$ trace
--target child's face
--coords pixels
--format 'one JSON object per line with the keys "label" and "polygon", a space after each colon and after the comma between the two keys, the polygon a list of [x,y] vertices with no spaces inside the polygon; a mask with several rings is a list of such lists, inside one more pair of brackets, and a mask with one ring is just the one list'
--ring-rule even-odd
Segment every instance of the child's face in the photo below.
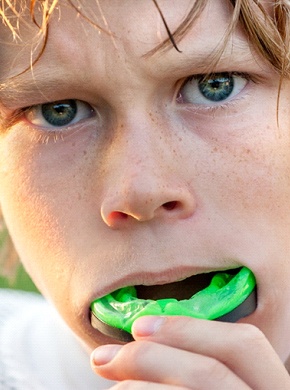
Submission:
{"label": "child's face", "polygon": [[[165,284],[209,271],[247,266],[255,273],[258,285],[258,307],[255,313],[244,320],[260,327],[284,359],[290,347],[290,267],[289,263],[290,243],[290,95],[289,82],[285,80],[281,92],[277,127],[277,100],[279,76],[255,54],[240,31],[230,39],[220,62],[211,80],[198,83],[202,78],[189,76],[205,74],[210,64],[210,56],[223,38],[230,15],[226,1],[212,0],[194,25],[178,45],[181,53],[172,48],[145,56],[168,36],[153,3],[146,0],[110,1],[84,1],[83,14],[113,34],[102,33],[63,1],[51,20],[46,50],[34,67],[14,80],[20,86],[15,90],[12,85],[0,92],[2,115],[8,118],[22,107],[35,106],[19,117],[8,131],[3,131],[0,140],[0,203],[23,262],[41,290],[55,305],[72,328],[90,347],[108,341],[90,326],[89,307],[93,299],[126,285],[160,285],[160,295]],[[27,68],[30,60],[31,44],[36,42],[37,29],[23,24],[19,32],[25,41],[14,44],[6,27],[1,28],[1,55],[0,66],[1,82]],[[159,1],[170,30],[174,31],[190,8],[192,1]],[[36,105],[57,101],[63,103],[41,106]],[[185,281],[180,283],[179,291],[186,285]]]}

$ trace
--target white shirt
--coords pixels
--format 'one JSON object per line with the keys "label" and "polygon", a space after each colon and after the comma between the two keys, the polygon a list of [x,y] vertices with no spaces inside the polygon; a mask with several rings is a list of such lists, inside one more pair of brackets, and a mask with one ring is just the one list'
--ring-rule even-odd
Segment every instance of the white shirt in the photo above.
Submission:
{"label": "white shirt", "polygon": [[3,289],[0,289],[0,390],[103,390],[108,389],[114,384],[94,374],[90,367],[89,356],[72,332],[64,323],[53,308],[40,296],[36,294]]}

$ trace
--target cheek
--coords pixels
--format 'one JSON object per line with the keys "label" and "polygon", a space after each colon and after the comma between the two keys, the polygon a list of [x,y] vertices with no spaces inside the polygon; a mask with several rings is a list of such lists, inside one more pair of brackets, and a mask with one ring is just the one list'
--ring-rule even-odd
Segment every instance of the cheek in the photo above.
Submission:
{"label": "cheek", "polygon": [[[207,187],[215,189],[216,193],[210,197],[217,202],[215,206],[227,205],[227,209],[233,212],[242,219],[250,212],[266,218],[270,217],[278,223],[283,223],[288,216],[290,193],[290,144],[289,123],[285,124],[277,131],[276,126],[276,116],[272,115],[267,121],[260,118],[248,118],[246,125],[240,125],[236,122],[229,121],[226,127],[218,126],[215,130],[221,136],[210,137],[211,152],[209,153],[210,169],[210,180]],[[268,124],[272,122],[272,128]]]}
{"label": "cheek", "polygon": [[73,236],[68,239],[67,231],[79,233],[70,222],[78,220],[78,203],[80,198],[85,197],[86,189],[90,184],[89,177],[99,151],[90,132],[81,138],[77,135],[71,137],[67,140],[56,143],[40,144],[33,142],[25,136],[20,136],[18,130],[5,136],[0,144],[0,203],[8,226],[18,251],[25,266],[41,290],[43,290],[43,278],[52,279],[57,275],[64,281],[70,277],[65,269],[70,269],[68,253]]}
{"label": "cheek", "polygon": [[1,187],[0,192],[0,197],[1,205],[5,219],[17,250],[21,255],[21,259],[27,269],[40,289],[42,289],[42,287],[37,269],[45,266],[47,275],[51,272],[51,256],[52,248],[57,252],[62,248],[63,242],[60,223],[55,212],[52,207],[51,203],[44,197],[37,187],[32,173],[33,169],[26,157],[24,162],[20,157],[15,165],[11,158],[7,162],[9,165],[9,173],[0,172]]}
{"label": "cheek", "polygon": [[288,203],[290,191],[290,181],[287,177],[287,169],[289,172],[289,161],[280,158],[279,153],[274,157],[270,157],[274,151],[269,149],[269,154],[262,152],[259,156],[259,151],[247,149],[243,151],[239,150],[237,155],[230,153],[232,152],[222,151],[227,156],[218,161],[218,157],[215,161],[216,170],[212,172],[212,183],[220,192],[221,198],[214,198],[227,205],[227,208],[240,214],[246,214],[252,210],[257,213],[275,214],[276,217],[282,216]]}

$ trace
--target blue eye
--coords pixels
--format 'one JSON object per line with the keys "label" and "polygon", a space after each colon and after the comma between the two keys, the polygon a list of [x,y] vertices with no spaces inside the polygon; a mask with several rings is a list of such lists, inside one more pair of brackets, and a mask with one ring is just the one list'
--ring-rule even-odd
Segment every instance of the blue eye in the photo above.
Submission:
{"label": "blue eye", "polygon": [[227,100],[237,95],[247,84],[248,80],[245,76],[231,73],[216,73],[209,76],[201,75],[191,77],[182,87],[180,93],[180,97],[183,103],[190,103],[198,105],[213,105]]}
{"label": "blue eye", "polygon": [[228,98],[231,94],[234,88],[234,81],[232,77],[221,75],[211,78],[202,80],[198,82],[198,87],[201,94],[208,100],[216,102],[224,100]]}
{"label": "blue eye", "polygon": [[73,100],[67,100],[69,101],[64,101],[53,103],[45,104],[41,106],[41,112],[45,120],[50,124],[54,126],[63,126],[67,125],[72,122],[75,118],[78,110],[76,102]]}
{"label": "blue eye", "polygon": [[74,124],[84,119],[86,119],[95,115],[95,111],[89,104],[82,101],[76,100],[70,99],[72,100],[65,100],[42,104],[33,106],[25,110],[25,115],[28,121],[34,125],[45,127],[62,127]]}

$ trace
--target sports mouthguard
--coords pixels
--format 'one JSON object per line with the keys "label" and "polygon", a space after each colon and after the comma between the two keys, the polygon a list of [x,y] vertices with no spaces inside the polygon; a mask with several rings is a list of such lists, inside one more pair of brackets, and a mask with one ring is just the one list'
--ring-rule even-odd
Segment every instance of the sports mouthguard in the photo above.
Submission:
{"label": "sports mouthguard", "polygon": [[235,276],[228,272],[217,272],[213,277],[208,287],[196,293],[189,299],[179,301],[173,298],[160,299],[156,300],[138,298],[135,287],[124,287],[96,300],[91,303],[91,325],[102,333],[116,339],[126,342],[134,340],[131,334],[132,325],[137,318],[148,315],[177,316],[186,316],[203,319],[233,322],[250,314],[256,309],[257,302],[256,291],[255,287],[256,283],[254,275],[248,268],[242,267]]}

